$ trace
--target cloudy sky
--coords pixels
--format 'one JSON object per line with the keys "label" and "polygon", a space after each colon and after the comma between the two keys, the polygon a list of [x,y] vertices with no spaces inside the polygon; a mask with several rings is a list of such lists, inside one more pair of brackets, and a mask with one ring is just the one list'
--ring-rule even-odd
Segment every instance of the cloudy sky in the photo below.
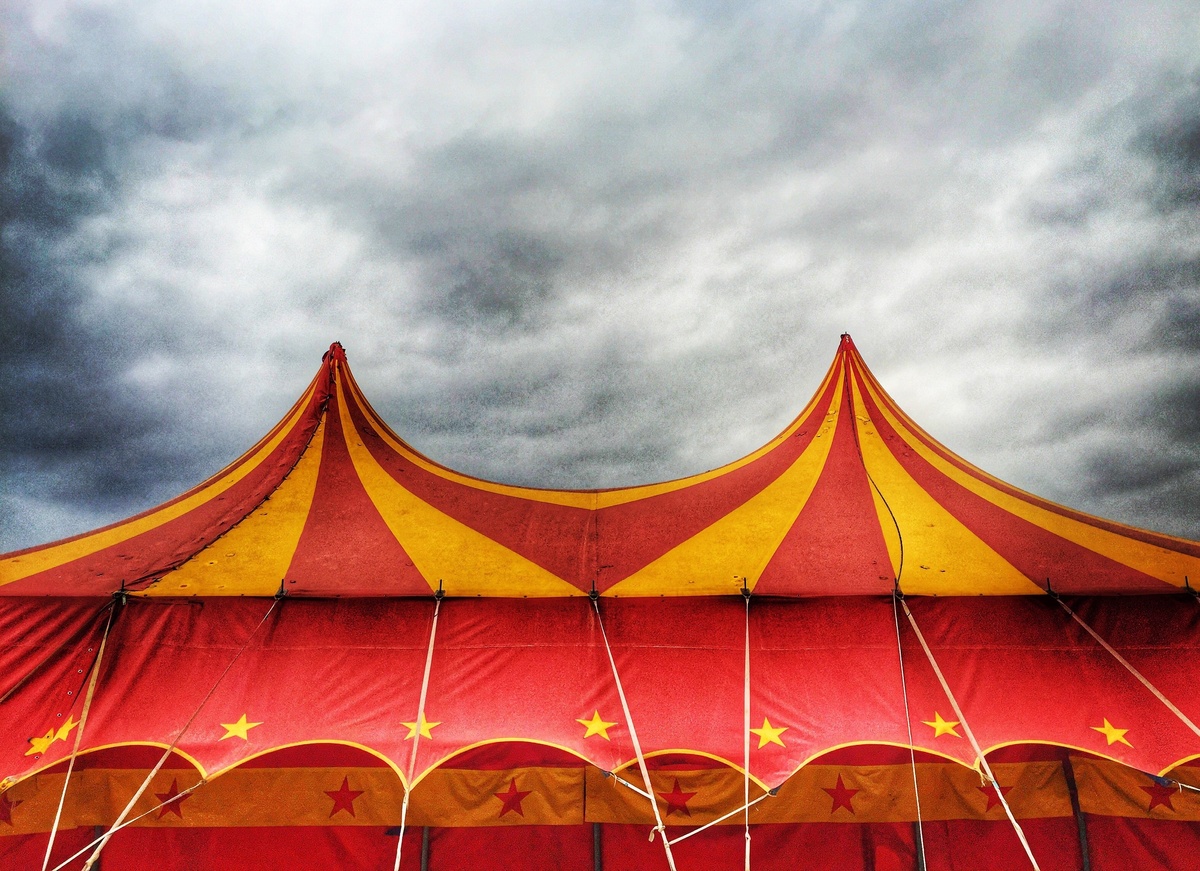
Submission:
{"label": "cloudy sky", "polygon": [[846,330],[899,404],[953,450],[1011,482],[1085,511],[1200,539],[1200,20],[1195,2],[750,2],[378,3],[216,0],[7,0],[0,5],[4,73],[0,88],[0,368],[0,551],[73,534],[159,503],[221,468],[278,420],[312,377],[329,342],[342,340],[361,387],[396,430],[433,459],[485,478],[547,486],[593,487],[640,483],[702,471],[748,453],[782,429],[813,393]]}

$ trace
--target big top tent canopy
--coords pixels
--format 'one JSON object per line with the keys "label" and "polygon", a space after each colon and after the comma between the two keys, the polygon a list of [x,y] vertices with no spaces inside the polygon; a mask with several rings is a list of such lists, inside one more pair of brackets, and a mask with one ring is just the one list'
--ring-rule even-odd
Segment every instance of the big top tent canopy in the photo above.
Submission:
{"label": "big top tent canopy", "polygon": [[781,434],[745,458],[704,474],[647,486],[595,491],[540,490],[481,481],[444,467],[413,450],[375,414],[334,343],[309,387],[279,424],[229,467],[163,506],[91,533],[0,557],[0,866],[7,868],[710,868],[1190,868],[1200,851],[1200,693],[1192,670],[1200,647],[1200,544],[1092,517],[1025,493],[981,471],[939,444],[893,403],[846,335],[812,401]]}

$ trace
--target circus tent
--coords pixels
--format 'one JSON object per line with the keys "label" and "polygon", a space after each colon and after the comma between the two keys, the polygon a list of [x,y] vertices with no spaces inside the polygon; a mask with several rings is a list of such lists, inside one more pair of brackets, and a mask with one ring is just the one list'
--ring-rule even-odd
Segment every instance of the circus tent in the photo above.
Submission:
{"label": "circus tent", "polygon": [[1092,869],[1190,867],[1200,852],[1200,696],[1194,670],[1200,643],[1200,544],[1112,523],[1035,497],[986,474],[940,445],[895,405],[846,335],[812,401],[780,435],[747,457],[702,475],[647,486],[597,491],[538,490],[477,480],[416,453],[372,410],[335,343],[308,389],[277,426],[228,468],[170,502],[104,529],[0,557],[0,868],[142,868],[596,868]]}

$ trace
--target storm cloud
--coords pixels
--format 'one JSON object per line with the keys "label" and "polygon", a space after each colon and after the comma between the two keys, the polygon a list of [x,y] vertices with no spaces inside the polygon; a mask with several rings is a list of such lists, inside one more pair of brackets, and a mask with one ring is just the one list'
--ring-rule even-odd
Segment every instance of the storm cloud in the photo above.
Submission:
{"label": "storm cloud", "polygon": [[376,5],[158,2],[10,3],[1,12],[8,75],[0,97],[0,280],[4,413],[0,419],[0,550],[80,532],[157,504],[219,469],[268,430],[306,385],[330,341],[343,341],[360,385],[396,431],[437,461],[485,478],[543,486],[600,487],[660,480],[713,468],[761,446],[803,408],[848,330],[873,370],[905,410],[952,449],[1001,478],[1076,508],[1195,539],[1200,532],[1200,117],[1200,15],[1191,4],[673,3]]}

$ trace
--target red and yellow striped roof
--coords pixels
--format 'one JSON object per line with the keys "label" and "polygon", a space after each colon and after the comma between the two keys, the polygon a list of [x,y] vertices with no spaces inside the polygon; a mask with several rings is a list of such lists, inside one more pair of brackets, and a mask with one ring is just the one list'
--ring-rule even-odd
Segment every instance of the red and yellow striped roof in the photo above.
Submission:
{"label": "red and yellow striped roof", "polygon": [[0,557],[0,595],[106,595],[120,588],[149,596],[234,595],[379,596],[426,595],[440,587],[450,596],[578,596],[594,589],[606,596],[734,595],[745,585],[760,595],[797,596],[890,593],[897,578],[908,595],[1040,594],[1048,581],[1062,593],[1171,593],[1200,575],[1200,544],[1107,521],[1035,497],[984,473],[939,444],[901,411],[870,372],[847,334],[809,406],[781,434],[750,455],[710,472],[664,483],[608,490],[541,490],[484,481],[447,469],[412,449],[380,419],[357,386],[340,344],[332,345],[309,388],[279,424],[241,458],[202,484],[157,508],[94,532]]}

